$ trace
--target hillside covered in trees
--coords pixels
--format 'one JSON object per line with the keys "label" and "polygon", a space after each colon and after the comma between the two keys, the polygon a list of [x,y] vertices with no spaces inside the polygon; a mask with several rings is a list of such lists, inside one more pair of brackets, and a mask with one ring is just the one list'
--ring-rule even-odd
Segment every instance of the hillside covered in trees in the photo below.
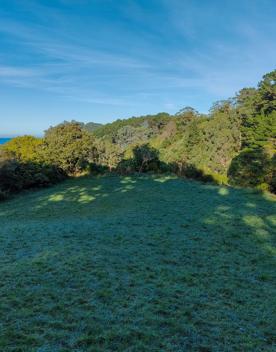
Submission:
{"label": "hillside covered in trees", "polygon": [[66,122],[48,129],[42,139],[29,136],[15,138],[1,147],[0,158],[0,197],[4,198],[10,194],[28,188],[45,186],[60,181],[68,176],[77,175],[87,172],[116,172],[122,174],[130,174],[136,172],[175,173],[181,176],[236,186],[254,187],[276,193],[276,69],[264,76],[256,88],[244,88],[233,98],[217,102],[211,108],[209,114],[201,114],[191,107],[185,107],[174,115],[162,113],[120,120],[104,125],[90,123]]}

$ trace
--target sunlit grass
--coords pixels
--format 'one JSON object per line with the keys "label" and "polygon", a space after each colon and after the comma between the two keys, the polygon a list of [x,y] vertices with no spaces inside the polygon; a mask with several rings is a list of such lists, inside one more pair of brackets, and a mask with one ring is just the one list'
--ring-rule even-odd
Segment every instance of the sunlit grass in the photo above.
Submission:
{"label": "sunlit grass", "polygon": [[251,192],[181,180],[174,177],[110,177],[73,179],[49,189],[23,194],[0,205],[0,351],[52,351],[213,351],[275,351],[275,323],[275,253],[276,204],[272,197]]}

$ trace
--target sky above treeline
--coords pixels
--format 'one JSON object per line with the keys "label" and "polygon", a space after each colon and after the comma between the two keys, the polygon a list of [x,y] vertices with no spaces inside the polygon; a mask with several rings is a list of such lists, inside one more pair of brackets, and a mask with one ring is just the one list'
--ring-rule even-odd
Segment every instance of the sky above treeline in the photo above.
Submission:
{"label": "sky above treeline", "polygon": [[207,112],[212,102],[232,96],[243,87],[256,85],[263,75],[276,68],[276,0],[82,0],[0,0],[0,136],[27,134],[41,135],[46,128],[66,120],[92,121],[102,123],[110,122],[116,119],[164,111],[174,113],[184,106],[191,106],[202,112]]}

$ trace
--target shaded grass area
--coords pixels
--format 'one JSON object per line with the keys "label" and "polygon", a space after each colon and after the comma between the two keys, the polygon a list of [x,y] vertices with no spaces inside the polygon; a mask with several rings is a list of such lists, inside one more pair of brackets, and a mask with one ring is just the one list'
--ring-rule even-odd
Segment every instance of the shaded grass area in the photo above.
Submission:
{"label": "shaded grass area", "polygon": [[0,205],[0,350],[25,352],[94,351],[275,351],[275,309],[276,305],[275,268],[276,201],[268,197],[246,191],[182,180],[174,177],[125,177],[110,176],[106,177],[73,179],[52,188],[22,195]]}

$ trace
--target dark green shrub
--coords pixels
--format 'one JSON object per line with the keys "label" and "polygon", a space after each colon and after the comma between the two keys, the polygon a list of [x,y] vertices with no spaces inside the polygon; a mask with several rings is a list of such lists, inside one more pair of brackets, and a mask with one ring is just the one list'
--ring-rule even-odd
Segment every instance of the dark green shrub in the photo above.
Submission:
{"label": "dark green shrub", "polygon": [[104,174],[109,171],[109,170],[108,166],[95,163],[90,163],[89,166],[89,170],[88,170],[90,174],[96,174],[94,175],[100,174]]}
{"label": "dark green shrub", "polygon": [[11,194],[19,192],[25,189],[28,189],[36,187],[45,187],[56,183],[62,181],[66,177],[63,171],[56,167],[51,165],[47,165],[31,162],[21,162],[15,159],[11,154],[1,151],[0,156],[0,199],[2,200],[7,198]]}
{"label": "dark green shrub", "polygon": [[128,175],[133,173],[136,172],[136,166],[134,160],[135,159],[123,159],[122,161],[118,163],[116,170],[116,172],[117,172],[122,175]]}
{"label": "dark green shrub", "polygon": [[255,187],[264,188],[265,183],[269,185],[272,181],[272,164],[271,160],[266,152],[261,147],[256,149],[247,149],[243,150],[240,154],[233,159],[229,169],[228,174],[230,184],[237,186],[250,187]]}
{"label": "dark green shrub", "polygon": [[139,172],[158,171],[160,163],[159,158],[159,152],[148,144],[145,144],[138,146],[133,149],[133,162],[135,166],[135,170]]}

